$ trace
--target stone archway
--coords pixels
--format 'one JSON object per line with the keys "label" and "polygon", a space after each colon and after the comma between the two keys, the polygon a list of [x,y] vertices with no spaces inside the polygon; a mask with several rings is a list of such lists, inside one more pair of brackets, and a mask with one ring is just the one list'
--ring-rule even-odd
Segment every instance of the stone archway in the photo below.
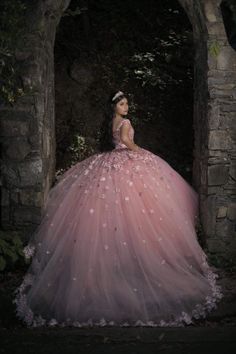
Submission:
{"label": "stone archway", "polygon": [[236,246],[235,238],[236,232],[235,224],[236,218],[236,190],[235,127],[236,110],[235,105],[236,56],[227,39],[220,6],[222,1],[218,0],[197,1],[179,0],[189,16],[192,24],[196,48],[195,67],[194,102],[194,118],[195,140],[193,174],[195,185],[199,193],[200,201],[200,216],[207,246],[210,252],[235,264]]}
{"label": "stone archway", "polygon": [[[228,43],[220,9],[221,0],[178,0],[186,12],[192,24],[195,44],[194,123],[195,136],[193,174],[193,183],[200,196],[200,216],[209,251],[226,259],[236,255],[235,229],[236,209],[235,183],[236,175],[236,151],[235,134],[233,123],[236,110],[235,106],[236,54]],[[32,30],[27,39],[27,48],[17,50],[16,57],[22,69],[22,79],[24,88],[29,89],[31,94],[21,98],[17,102],[12,108],[1,107],[1,133],[4,149],[2,164],[1,212],[3,229],[15,229],[22,230],[27,238],[40,222],[41,213],[54,178],[55,166],[55,125],[54,102],[54,62],[53,53],[56,29],[62,15],[71,0],[50,0],[42,1],[38,0],[36,8],[28,13],[26,20]]]}

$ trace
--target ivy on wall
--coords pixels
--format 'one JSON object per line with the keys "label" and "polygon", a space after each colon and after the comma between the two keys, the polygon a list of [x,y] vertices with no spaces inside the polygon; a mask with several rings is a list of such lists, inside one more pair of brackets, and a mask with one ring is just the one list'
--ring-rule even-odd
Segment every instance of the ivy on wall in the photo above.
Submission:
{"label": "ivy on wall", "polygon": [[210,54],[214,57],[217,57],[219,55],[220,51],[220,46],[218,42],[216,41],[215,41],[210,45],[209,50]]}

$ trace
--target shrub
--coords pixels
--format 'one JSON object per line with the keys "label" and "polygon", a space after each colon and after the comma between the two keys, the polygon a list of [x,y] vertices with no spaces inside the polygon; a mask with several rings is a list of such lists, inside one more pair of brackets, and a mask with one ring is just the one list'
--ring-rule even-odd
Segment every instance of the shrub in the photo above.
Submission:
{"label": "shrub", "polygon": [[23,250],[23,244],[17,232],[5,232],[1,230],[0,231],[0,272],[2,272],[8,270],[12,270],[16,264],[23,261],[24,257]]}

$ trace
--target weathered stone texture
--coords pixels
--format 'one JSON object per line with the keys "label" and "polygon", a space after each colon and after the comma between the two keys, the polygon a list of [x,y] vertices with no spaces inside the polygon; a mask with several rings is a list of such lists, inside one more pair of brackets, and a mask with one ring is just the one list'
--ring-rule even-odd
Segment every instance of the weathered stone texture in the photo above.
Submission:
{"label": "weathered stone texture", "polygon": [[211,130],[209,133],[209,149],[212,150],[226,150],[230,149],[231,145],[231,139],[230,139],[228,131],[224,130]]}
{"label": "weathered stone texture", "polygon": [[228,170],[229,170],[228,166],[227,166],[220,164],[216,164],[218,165],[213,165],[208,167],[208,184],[209,186],[214,185],[220,185],[225,184],[228,180]]}
{"label": "weathered stone texture", "polygon": [[232,162],[230,166],[229,175],[234,181],[236,184],[236,160],[232,160]]}
{"label": "weathered stone texture", "polygon": [[4,117],[5,116],[1,113],[2,118],[1,123],[1,135],[6,137],[23,136],[27,136],[29,133],[29,121],[12,120],[8,120],[8,116]]}
{"label": "weathered stone texture", "polygon": [[7,141],[9,142],[5,144],[5,153],[7,158],[14,160],[18,160],[20,161],[24,159],[31,151],[31,147],[29,143],[26,141],[28,140],[20,137],[15,137],[14,141]]}
{"label": "weathered stone texture", "polygon": [[232,203],[228,205],[227,214],[228,219],[232,221],[235,221],[236,219],[236,200],[235,203]]}
{"label": "weathered stone texture", "polygon": [[1,120],[0,124],[0,136],[3,152],[1,165],[2,171],[2,187],[1,200],[2,210],[1,215],[3,228],[25,228],[28,224],[28,230],[32,231],[39,222],[47,194],[54,179],[55,167],[55,145],[54,90],[54,63],[53,52],[56,27],[63,12],[69,4],[70,0],[44,1],[37,0],[33,9],[25,16],[31,31],[27,36],[25,48],[16,48],[16,59],[19,65],[23,88],[28,94],[19,98],[13,107],[0,107]]}
{"label": "weathered stone texture", "polygon": [[223,206],[219,207],[217,215],[217,218],[224,218],[226,217],[228,208],[226,206]]}
{"label": "weathered stone texture", "polygon": [[[220,70],[224,70],[236,72],[236,66],[235,53],[233,49],[229,46],[224,46],[226,47],[221,47],[219,54],[217,57],[217,69]],[[233,83],[232,84],[233,86]],[[235,85],[234,86],[235,88]]]}
{"label": "weathered stone texture", "polygon": [[236,143],[236,109],[235,105],[236,93],[236,53],[229,45],[225,30],[220,7],[221,0],[194,1],[180,0],[188,13],[193,25],[196,47],[194,125],[195,131],[194,164],[194,182],[200,196],[200,216],[209,252],[217,253],[226,258],[230,255],[236,255],[235,231],[236,219],[235,211],[236,189],[235,163]]}

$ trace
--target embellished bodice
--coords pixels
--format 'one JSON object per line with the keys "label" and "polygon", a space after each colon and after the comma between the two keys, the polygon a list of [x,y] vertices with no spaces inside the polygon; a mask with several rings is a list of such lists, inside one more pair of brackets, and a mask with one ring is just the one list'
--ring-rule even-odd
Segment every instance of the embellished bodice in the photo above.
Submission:
{"label": "embellished bodice", "polygon": [[129,126],[129,130],[128,134],[131,141],[132,140],[133,142],[134,134],[134,130],[129,119],[127,119],[123,118],[123,119],[116,129],[117,130],[113,131],[113,141],[115,145],[115,149],[119,148],[127,148],[127,146],[121,142],[120,135],[120,130],[122,125],[124,124],[128,124]]}

